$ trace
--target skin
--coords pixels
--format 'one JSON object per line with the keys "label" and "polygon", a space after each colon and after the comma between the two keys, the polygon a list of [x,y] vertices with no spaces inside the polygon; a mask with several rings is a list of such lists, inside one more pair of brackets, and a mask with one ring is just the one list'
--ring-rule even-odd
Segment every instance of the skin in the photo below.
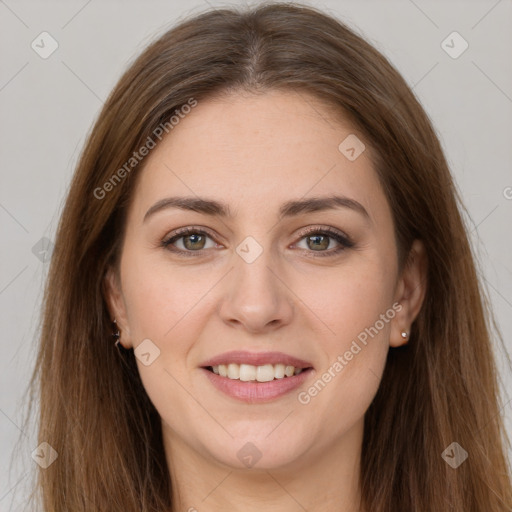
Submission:
{"label": "skin", "polygon": [[[341,141],[354,132],[363,142],[365,138],[347,123],[331,117],[328,110],[313,97],[301,93],[274,91],[258,95],[236,93],[200,102],[146,158],[128,214],[119,272],[112,270],[106,275],[110,313],[116,318],[124,348],[135,348],[147,338],[158,347],[160,354],[148,367],[136,359],[143,384],[161,417],[167,461],[170,469],[174,496],[173,510],[211,512],[220,510],[341,511],[359,511],[359,474],[364,415],[378,388],[389,349],[406,343],[399,333],[409,330],[419,311],[425,292],[426,257],[423,245],[415,240],[408,265],[399,273],[391,211],[370,159],[370,146],[354,161],[350,161],[337,149]],[[206,359],[237,348],[256,352],[281,351],[311,362],[314,369],[300,390],[263,404],[246,404],[225,395],[212,386],[199,367]],[[360,333],[372,325],[397,302],[403,307],[307,405],[298,402],[298,392],[309,388],[351,345]],[[279,220],[278,209],[285,201],[330,195],[335,191],[363,204],[369,218],[347,207],[306,213]],[[174,208],[163,209],[143,221],[148,208],[168,196],[200,196],[228,203],[233,215],[225,218]],[[356,245],[331,256],[320,256],[340,245],[331,237],[319,249],[304,230],[306,226],[331,227],[348,235]],[[202,242],[192,236],[175,241],[174,248],[192,252],[204,247],[202,254],[181,257],[161,245],[176,229],[188,226],[207,228],[213,235]],[[247,236],[252,236],[264,250],[256,260],[248,264],[235,250]],[[262,457],[253,467],[247,467],[236,454],[248,441],[257,447]]]}

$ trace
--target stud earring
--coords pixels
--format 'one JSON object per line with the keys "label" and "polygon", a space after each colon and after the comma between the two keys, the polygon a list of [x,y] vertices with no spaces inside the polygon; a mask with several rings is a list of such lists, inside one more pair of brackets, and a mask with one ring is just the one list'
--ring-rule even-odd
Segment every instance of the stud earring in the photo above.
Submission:
{"label": "stud earring", "polygon": [[403,331],[401,332],[401,336],[403,339],[407,339],[409,335],[407,331]]}

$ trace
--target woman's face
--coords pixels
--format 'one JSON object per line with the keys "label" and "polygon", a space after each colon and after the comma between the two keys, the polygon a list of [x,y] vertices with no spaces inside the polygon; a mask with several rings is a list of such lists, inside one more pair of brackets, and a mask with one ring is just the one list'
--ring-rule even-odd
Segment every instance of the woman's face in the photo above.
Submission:
{"label": "woman's face", "polygon": [[[397,251],[391,211],[370,160],[370,149],[363,137],[350,126],[332,118],[324,106],[307,94],[275,91],[259,95],[234,94],[228,98],[202,101],[147,155],[128,215],[120,266],[120,282],[109,274],[109,301],[121,331],[122,345],[134,348],[143,386],[161,416],[166,446],[170,451],[183,449],[229,467],[298,468],[334,450],[360,448],[364,415],[378,388],[389,348],[404,343],[399,332],[408,330],[420,306],[421,284],[412,265],[408,274],[398,274]],[[204,368],[224,363],[233,379]],[[308,367],[296,376],[283,376],[287,366]],[[175,233],[189,227],[190,233]]]}

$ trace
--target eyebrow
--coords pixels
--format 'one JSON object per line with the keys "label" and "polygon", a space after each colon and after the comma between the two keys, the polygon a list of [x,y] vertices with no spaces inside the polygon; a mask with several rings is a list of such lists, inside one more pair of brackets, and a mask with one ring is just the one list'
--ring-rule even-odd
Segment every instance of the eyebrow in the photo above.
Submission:
{"label": "eyebrow", "polygon": [[[315,197],[304,199],[287,201],[280,207],[279,214],[279,219],[295,216],[301,214],[340,208],[347,208],[357,212],[362,215],[370,222],[370,217],[367,211],[362,204],[355,200],[344,196],[336,195],[332,195],[324,197]],[[176,208],[205,214],[225,218],[233,216],[228,205],[215,200],[198,197],[191,197],[179,196],[165,198],[159,201],[149,208],[144,217],[143,222],[156,213],[169,208]]]}

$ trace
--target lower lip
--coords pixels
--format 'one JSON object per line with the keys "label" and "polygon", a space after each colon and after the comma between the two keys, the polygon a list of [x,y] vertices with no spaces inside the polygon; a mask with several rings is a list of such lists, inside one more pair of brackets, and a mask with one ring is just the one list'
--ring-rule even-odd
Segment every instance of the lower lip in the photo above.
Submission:
{"label": "lower lip", "polygon": [[231,397],[247,403],[258,403],[267,402],[281,397],[291,392],[301,386],[311,373],[313,368],[303,370],[300,374],[267,382],[247,382],[223,377],[204,368],[201,369],[213,385],[219,390]]}

